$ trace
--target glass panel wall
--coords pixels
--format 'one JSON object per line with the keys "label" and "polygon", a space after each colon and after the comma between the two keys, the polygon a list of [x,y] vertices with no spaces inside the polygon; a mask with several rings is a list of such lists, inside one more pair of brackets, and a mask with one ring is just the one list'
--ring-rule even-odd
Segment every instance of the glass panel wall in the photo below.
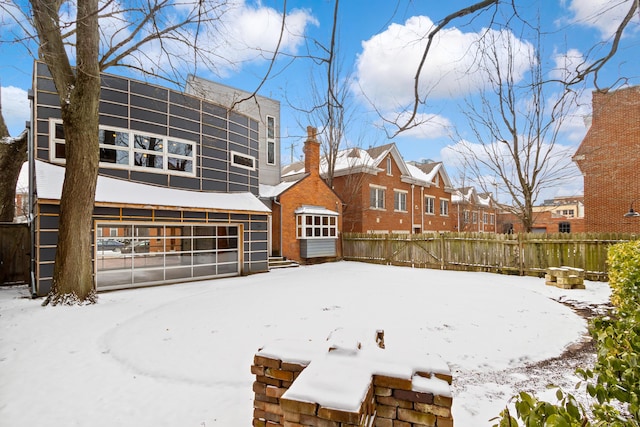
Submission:
{"label": "glass panel wall", "polygon": [[121,288],[220,276],[239,274],[239,226],[202,224],[188,225],[164,224],[130,224],[96,223],[95,257],[98,289]]}

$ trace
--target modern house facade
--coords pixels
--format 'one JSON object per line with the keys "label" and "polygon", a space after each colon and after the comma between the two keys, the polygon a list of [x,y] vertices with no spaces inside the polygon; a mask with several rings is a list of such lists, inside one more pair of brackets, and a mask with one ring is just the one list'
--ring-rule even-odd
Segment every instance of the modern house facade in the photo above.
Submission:
{"label": "modern house facade", "polygon": [[591,126],[573,158],[584,176],[584,186],[585,232],[627,232],[636,233],[640,232],[640,216],[624,216],[633,205],[634,211],[640,211],[640,86],[632,86],[608,92],[592,92],[592,115]]}
{"label": "modern house facade", "polygon": [[[355,148],[343,150],[337,154],[333,180],[333,189],[344,203],[343,216],[343,228],[344,232],[411,234],[436,231],[447,231],[452,229],[452,219],[450,215],[451,196],[453,189],[442,163],[437,163],[429,167],[429,171],[425,172],[415,164],[405,163],[394,143],[368,149]],[[282,176],[284,181],[297,179],[305,170],[301,161],[284,166]],[[326,179],[328,167],[325,156],[320,161],[320,175]]]}
{"label": "modern house facade", "polygon": [[[205,98],[119,76],[103,74],[99,115],[100,168],[94,208],[94,239],[93,254],[95,281],[98,291],[254,273],[268,270],[268,229],[271,211],[258,199],[261,151],[260,134],[268,132],[259,121]],[[65,162],[65,143],[58,96],[46,65],[37,61],[34,66],[32,112],[32,168],[35,178],[33,213],[34,277],[33,294],[44,295],[50,290],[56,249],[59,206]]]}

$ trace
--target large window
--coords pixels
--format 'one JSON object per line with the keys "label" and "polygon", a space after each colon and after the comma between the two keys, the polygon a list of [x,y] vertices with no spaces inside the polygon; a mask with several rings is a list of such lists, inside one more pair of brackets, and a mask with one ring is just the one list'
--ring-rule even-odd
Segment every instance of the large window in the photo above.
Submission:
{"label": "large window", "polygon": [[[178,175],[195,176],[195,143],[190,141],[109,127],[100,126],[98,136],[100,159],[100,167],[115,168],[136,169],[148,171],[167,172]],[[61,121],[53,119],[50,123],[51,162],[63,162],[66,158],[64,129]]]}
{"label": "large window", "polygon": [[370,207],[374,209],[385,209],[385,197],[386,189],[383,187],[370,186]]}
{"label": "large window", "polygon": [[395,190],[394,193],[394,210],[397,211],[406,212],[407,210],[407,193],[408,192]]}
{"label": "large window", "polygon": [[430,215],[434,215],[435,213],[435,198],[431,196],[425,196],[425,213]]}
{"label": "large window", "polygon": [[337,238],[337,216],[333,215],[307,214],[297,215],[297,238],[300,239]]}
{"label": "large window", "polygon": [[267,164],[272,165],[276,163],[275,154],[276,156],[276,147],[275,118],[271,116],[267,116],[267,139],[266,137],[267,145]]}
{"label": "large window", "polygon": [[443,216],[448,216],[449,214],[449,200],[445,199],[440,199],[440,215]]}
{"label": "large window", "polygon": [[[96,227],[95,250],[95,260],[98,289],[110,289],[137,286],[219,276],[236,275],[240,270],[239,259],[240,238],[238,226],[232,225],[194,224],[190,225],[176,224],[131,224],[97,223]],[[101,230],[111,230],[108,237]]]}
{"label": "large window", "polygon": [[571,224],[568,222],[560,222],[559,225],[559,232],[562,233],[570,233],[571,231]]}

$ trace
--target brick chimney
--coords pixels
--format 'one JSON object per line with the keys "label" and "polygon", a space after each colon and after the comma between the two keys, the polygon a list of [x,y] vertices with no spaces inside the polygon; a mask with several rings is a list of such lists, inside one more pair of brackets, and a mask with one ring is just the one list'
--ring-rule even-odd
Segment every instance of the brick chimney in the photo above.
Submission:
{"label": "brick chimney", "polygon": [[311,126],[307,126],[307,131],[308,137],[304,144],[305,173],[319,175],[320,157],[320,144],[317,140],[317,129]]}

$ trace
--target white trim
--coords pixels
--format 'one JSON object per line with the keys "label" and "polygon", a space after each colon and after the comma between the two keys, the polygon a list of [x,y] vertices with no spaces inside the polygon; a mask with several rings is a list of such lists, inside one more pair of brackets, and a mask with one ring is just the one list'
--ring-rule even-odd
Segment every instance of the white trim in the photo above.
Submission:
{"label": "white trim", "polygon": [[[231,166],[240,168],[248,170],[255,171],[256,169],[256,158],[253,156],[230,150],[229,153],[229,159]],[[245,159],[251,160],[253,166],[249,166],[236,162],[236,157],[241,157]]]}
{"label": "white trim", "polygon": [[[153,173],[158,173],[183,176],[195,177],[197,166],[196,148],[197,144],[193,141],[167,136],[113,126],[99,125],[99,130],[104,131],[111,131],[121,133],[127,135],[127,146],[118,146],[107,144],[99,144],[100,149],[104,149],[127,153],[127,163],[115,163],[100,161],[99,167],[108,169],[132,170]],[[66,159],[57,157],[56,154],[56,144],[66,144],[66,140],[56,138],[56,125],[62,125],[62,120],[49,118],[49,158],[52,163],[61,164],[66,164]],[[135,165],[135,155],[141,153],[142,155],[149,154],[156,154],[162,157],[162,168],[139,166]],[[135,147],[135,136],[153,138],[161,140],[161,151],[146,150]],[[180,171],[169,168],[169,158],[174,159],[192,161],[192,171]],[[191,156],[182,155],[169,152],[168,148],[170,143],[178,143],[192,146]],[[99,139],[99,134],[95,136]]]}

